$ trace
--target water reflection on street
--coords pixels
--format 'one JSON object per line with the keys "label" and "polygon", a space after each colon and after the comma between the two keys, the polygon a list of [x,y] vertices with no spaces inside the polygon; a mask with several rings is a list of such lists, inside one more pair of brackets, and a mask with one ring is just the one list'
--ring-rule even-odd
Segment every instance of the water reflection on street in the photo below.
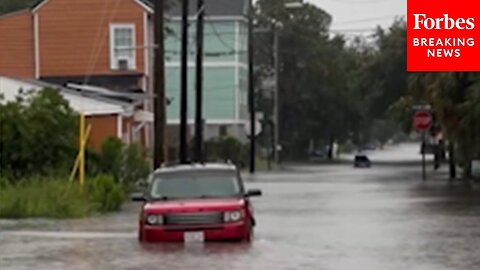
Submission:
{"label": "water reflection on street", "polygon": [[478,251],[480,240],[480,192],[477,187],[460,184],[448,184],[441,172],[430,176],[430,182],[421,183],[418,166],[378,165],[369,170],[354,170],[351,165],[298,166],[282,173],[261,174],[246,185],[251,188],[261,188],[265,195],[254,202],[258,223],[255,240],[252,244],[219,243],[197,244],[158,244],[140,245],[136,240],[136,221],[139,205],[128,204],[121,213],[78,221],[24,221],[20,222],[0,221],[0,270],[34,269],[39,270],[74,269],[82,270],[91,269],[235,269],[361,269],[376,270],[399,269],[439,270],[448,269],[475,270],[480,269],[480,258]]}

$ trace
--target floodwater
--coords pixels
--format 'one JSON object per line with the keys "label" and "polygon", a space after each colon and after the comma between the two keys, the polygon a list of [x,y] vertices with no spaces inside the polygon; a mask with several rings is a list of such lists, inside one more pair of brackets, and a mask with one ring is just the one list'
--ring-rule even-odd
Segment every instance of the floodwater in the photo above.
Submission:
{"label": "floodwater", "polygon": [[403,270],[407,269],[422,270],[480,270],[480,189],[475,186],[467,186],[459,183],[449,184],[443,171],[429,174],[429,181],[423,183],[420,178],[420,166],[394,164],[395,156],[404,159],[409,155],[417,159],[417,148],[408,145],[372,154],[377,159],[387,158],[392,163],[365,169],[355,169],[348,165],[291,166],[281,173],[259,174],[247,182],[247,187],[263,189],[264,196],[253,200],[258,222],[255,239],[251,244],[221,243],[193,244],[163,244],[141,245],[136,240],[136,221],[139,205],[127,204],[122,212],[83,220],[58,221],[44,220],[0,221],[0,270],[33,269],[37,270],[138,269],[227,269],[231,270],[258,269],[274,269]]}

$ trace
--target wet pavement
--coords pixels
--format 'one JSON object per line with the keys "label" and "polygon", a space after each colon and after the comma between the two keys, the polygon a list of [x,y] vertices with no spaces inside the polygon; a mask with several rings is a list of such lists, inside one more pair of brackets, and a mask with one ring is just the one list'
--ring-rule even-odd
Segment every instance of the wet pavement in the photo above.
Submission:
{"label": "wet pavement", "polygon": [[[37,270],[76,269],[80,270],[93,269],[230,269],[334,269],[345,270],[352,269],[381,270],[398,269],[441,270],[445,269],[480,270],[480,187],[447,183],[444,172],[430,173],[430,181],[421,183],[419,166],[397,165],[393,163],[366,169],[354,169],[350,164],[290,166],[280,173],[259,174],[247,182],[247,187],[263,189],[264,196],[253,200],[258,222],[255,239],[251,244],[168,244],[140,245],[136,240],[136,220],[139,205],[127,204],[122,212],[83,220],[57,221],[46,220],[0,221],[0,270],[33,269]],[[373,160],[406,160],[410,156],[417,159],[417,149],[409,145],[370,154]]]}

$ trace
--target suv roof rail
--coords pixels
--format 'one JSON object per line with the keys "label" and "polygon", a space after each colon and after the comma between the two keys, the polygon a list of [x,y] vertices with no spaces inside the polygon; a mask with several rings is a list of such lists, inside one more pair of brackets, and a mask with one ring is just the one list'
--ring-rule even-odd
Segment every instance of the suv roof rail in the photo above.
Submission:
{"label": "suv roof rail", "polygon": [[[188,160],[190,161],[185,162],[181,162],[177,160],[173,161],[170,161],[162,163],[159,168],[155,169],[155,170],[165,168],[173,167],[183,165],[193,165],[197,164],[200,165],[205,166],[209,165],[210,163],[203,160],[199,162],[195,162]],[[235,163],[231,160],[225,160],[222,162],[212,162],[211,164],[223,164],[231,166],[237,167]]]}
{"label": "suv roof rail", "polygon": [[190,161],[185,162],[181,162],[178,160],[173,160],[175,161],[170,161],[162,163],[160,167],[162,168],[166,167],[170,167],[180,165],[190,165],[193,163]]}

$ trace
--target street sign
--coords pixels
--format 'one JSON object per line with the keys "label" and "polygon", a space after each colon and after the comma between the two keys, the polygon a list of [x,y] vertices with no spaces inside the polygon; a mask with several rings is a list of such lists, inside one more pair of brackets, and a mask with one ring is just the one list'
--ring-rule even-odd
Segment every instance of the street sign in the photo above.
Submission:
{"label": "street sign", "polygon": [[[255,136],[258,136],[262,131],[262,126],[260,122],[259,121],[255,121]],[[248,135],[246,136],[251,136],[251,133],[250,122],[245,122],[244,127],[245,133]]]}
{"label": "street sign", "polygon": [[414,127],[417,131],[422,133],[422,177],[423,181],[426,181],[426,162],[425,158],[426,136],[426,131],[427,131],[431,128],[433,120],[432,117],[430,110],[424,110],[426,109],[422,110],[418,110],[414,113],[413,120],[413,125]]}
{"label": "street sign", "polygon": [[425,110],[415,112],[413,118],[413,125],[415,129],[419,132],[423,132],[427,131],[431,128],[432,124],[432,116],[430,112]]}

